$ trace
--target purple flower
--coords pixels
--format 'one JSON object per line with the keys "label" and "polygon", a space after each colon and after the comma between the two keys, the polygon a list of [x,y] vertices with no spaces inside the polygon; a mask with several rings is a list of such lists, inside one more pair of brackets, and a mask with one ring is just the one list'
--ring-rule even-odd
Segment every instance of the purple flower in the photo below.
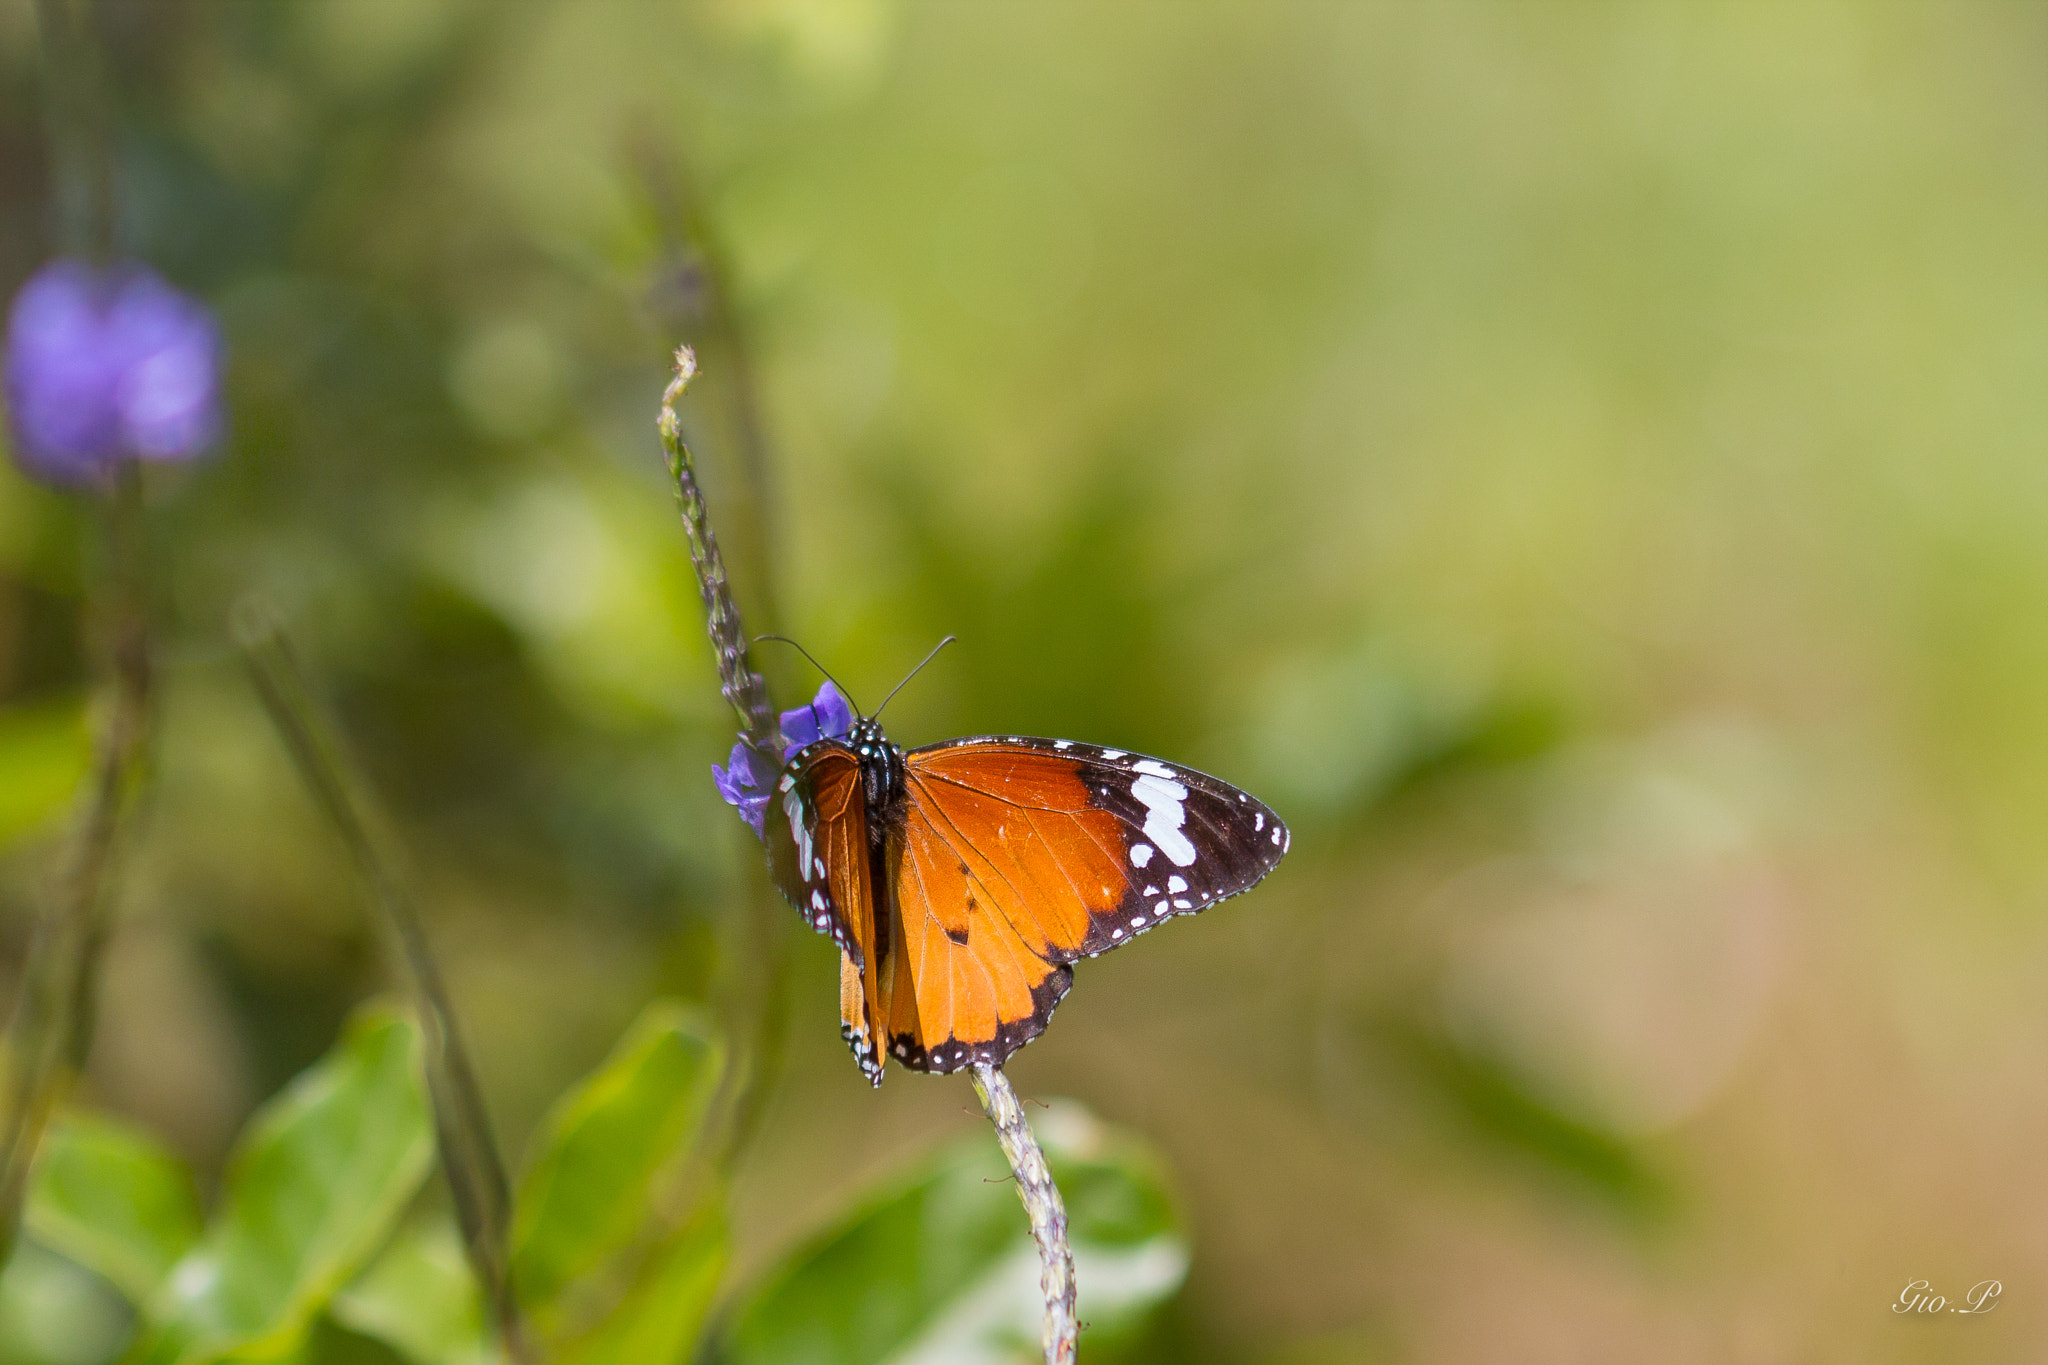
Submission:
{"label": "purple flower", "polygon": [[[759,837],[765,838],[765,814],[770,798],[770,789],[777,772],[766,756],[743,741],[734,745],[727,768],[712,764],[715,784],[722,798],[735,807]],[[834,684],[827,680],[810,704],[781,713],[779,720],[784,743],[783,758],[821,737],[839,737],[853,726],[853,709]]]}
{"label": "purple flower", "polygon": [[139,263],[126,262],[101,270],[75,260],[58,259],[43,267],[16,294],[8,320],[4,372],[14,457],[27,472],[52,482],[78,484],[104,476],[118,459],[183,460],[199,455],[219,434],[218,377],[221,348],[217,327],[207,310]]}
{"label": "purple flower", "polygon": [[732,747],[728,768],[712,764],[715,784],[721,797],[736,808],[758,837],[765,839],[765,814],[776,769],[757,751],[743,741]]}
{"label": "purple flower", "polygon": [[850,730],[854,720],[852,707],[833,682],[828,680],[821,687],[812,703],[780,714],[780,727],[785,744],[784,759],[798,749],[821,738],[842,736]]}

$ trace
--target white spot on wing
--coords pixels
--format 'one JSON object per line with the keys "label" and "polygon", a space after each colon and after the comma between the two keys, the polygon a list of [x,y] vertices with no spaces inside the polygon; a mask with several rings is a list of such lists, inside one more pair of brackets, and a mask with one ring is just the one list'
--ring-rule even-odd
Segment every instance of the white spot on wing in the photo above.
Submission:
{"label": "white spot on wing", "polygon": [[1150,774],[1162,778],[1171,779],[1176,776],[1175,771],[1163,764],[1151,759],[1142,759],[1130,765],[1134,771]]}
{"label": "white spot on wing", "polygon": [[1255,832],[1262,832],[1265,824],[1263,812],[1255,815]]}
{"label": "white spot on wing", "polygon": [[1148,808],[1143,831],[1176,866],[1187,867],[1195,861],[1196,852],[1192,843],[1182,831],[1186,816],[1184,802],[1188,791],[1184,785],[1146,773],[1132,783],[1132,795]]}
{"label": "white spot on wing", "polygon": [[1173,875],[1167,883],[1169,892],[1178,893],[1185,892],[1189,885],[1181,876]]}
{"label": "white spot on wing", "polygon": [[1186,899],[1176,899],[1173,903],[1177,909],[1185,910],[1192,908],[1192,903]]}
{"label": "white spot on wing", "polygon": [[1125,751],[1113,750],[1103,750],[1100,755],[1101,759],[1114,761],[1125,756]]}
{"label": "white spot on wing", "polygon": [[1064,750],[1071,747],[1071,742],[1063,740],[1054,741],[1053,747],[1058,750]]}
{"label": "white spot on wing", "polygon": [[1147,867],[1155,851],[1150,845],[1140,843],[1132,846],[1129,856],[1133,865],[1140,868]]}
{"label": "white spot on wing", "polygon": [[810,831],[803,817],[803,803],[799,794],[793,790],[785,795],[783,804],[798,851],[798,865],[800,874],[807,880],[813,878],[811,870],[813,849]]}

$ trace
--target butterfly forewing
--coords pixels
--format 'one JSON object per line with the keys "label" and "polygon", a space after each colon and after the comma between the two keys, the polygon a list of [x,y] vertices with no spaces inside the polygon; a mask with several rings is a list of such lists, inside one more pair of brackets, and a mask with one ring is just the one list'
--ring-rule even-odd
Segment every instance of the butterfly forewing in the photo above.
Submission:
{"label": "butterfly forewing", "polygon": [[884,945],[875,942],[877,925],[869,858],[868,821],[858,756],[836,738],[816,742],[793,754],[776,784],[777,807],[767,814],[771,866],[778,886],[817,931],[829,935],[842,951],[842,1031],[864,1073],[879,1084],[885,999],[881,993]]}
{"label": "butterfly forewing", "polygon": [[832,855],[844,845],[861,851],[861,842],[848,840],[847,826],[853,825],[864,839],[865,819],[858,757],[838,740],[822,740],[793,753],[777,779],[764,824],[771,874],[778,887],[816,931],[826,934],[858,963],[865,959],[854,928],[866,907],[853,901],[831,875],[838,861]]}
{"label": "butterfly forewing", "polygon": [[1289,845],[1289,832],[1269,808],[1233,786],[1191,769],[1137,754],[1058,740],[1002,738],[956,741],[911,753],[909,769],[941,816],[961,827],[997,882],[1015,890],[1057,962],[1096,955],[1174,915],[1191,914],[1250,888],[1277,864]]}
{"label": "butterfly forewing", "polygon": [[1042,1029],[1072,976],[1066,964],[1118,946],[1166,918],[1198,911],[1250,887],[1275,865],[1288,846],[1288,832],[1269,809],[1228,784],[1160,760],[1071,742],[1010,737],[957,740],[906,755],[908,807],[891,865],[899,920],[889,1015],[889,1050],[916,1070],[950,1071],[975,1060],[997,1064]]}

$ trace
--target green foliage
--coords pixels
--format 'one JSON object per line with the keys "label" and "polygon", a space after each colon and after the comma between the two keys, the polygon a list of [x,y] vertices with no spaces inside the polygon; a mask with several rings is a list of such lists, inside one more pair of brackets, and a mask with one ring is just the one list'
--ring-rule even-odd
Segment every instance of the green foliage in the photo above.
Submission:
{"label": "green foliage", "polygon": [[670,1190],[723,1072],[723,1052],[705,1026],[677,1006],[666,1002],[649,1007],[604,1066],[558,1105],[545,1124],[538,1153],[518,1191],[511,1260],[516,1285],[544,1329],[565,1309],[564,1298],[575,1282],[596,1272],[638,1237],[652,1205],[674,1195]]}
{"label": "green foliage", "polygon": [[132,1315],[108,1283],[71,1260],[30,1241],[21,1242],[0,1279],[0,1365],[100,1365],[116,1356],[131,1328]]}
{"label": "green foliage", "polygon": [[[514,1282],[550,1360],[576,1365],[636,1365],[679,1360],[696,1340],[725,1265],[727,1241],[719,1190],[709,1174],[695,1188],[687,1184],[710,1103],[724,1073],[724,1049],[701,1020],[672,1001],[651,1004],[600,1069],[562,1099],[543,1126],[536,1154],[517,1194],[512,1251]],[[378,1339],[420,1365],[468,1365],[494,1359],[480,1297],[451,1223],[442,1218],[407,1231],[333,1307],[337,1319],[357,1332]]]}
{"label": "green foliage", "polygon": [[[739,1310],[720,1357],[724,1365],[869,1365],[895,1359],[980,1365],[1035,1359],[1042,1309],[1038,1258],[994,1141],[985,1132],[955,1143],[792,1257]],[[1083,1342],[1092,1357],[1135,1331],[1149,1313],[1177,1289],[1187,1268],[1187,1246],[1175,1204],[1156,1162],[1134,1139],[1104,1127],[1074,1106],[1063,1105],[1038,1117],[1036,1125],[1067,1204],[1079,1289],[1079,1316],[1091,1328]]]}
{"label": "green foliage", "polygon": [[[68,1113],[51,1128],[28,1200],[27,1241],[0,1281],[0,1365],[91,1365],[112,1359],[129,1332],[128,1365],[399,1359],[418,1365],[496,1365],[504,1359],[452,1218],[439,1208],[394,1231],[427,1174],[433,1144],[416,1027],[388,1009],[365,1010],[332,1051],[256,1115],[230,1164],[218,1210],[203,1229],[190,1175],[151,1139],[107,1118]],[[543,1126],[515,1205],[514,1275],[544,1357],[557,1365],[678,1365],[698,1352],[729,1259],[722,1182],[704,1159],[702,1137],[726,1067],[723,1043],[686,1007],[655,1001],[599,1069],[561,1100]],[[725,1365],[861,1365],[893,1358],[987,1365],[1033,1358],[1041,1309],[1038,1258],[993,1138],[980,1132],[936,1153],[768,1274],[732,1314],[717,1350]],[[1067,1204],[1091,1359],[1115,1359],[1180,1285],[1189,1256],[1178,1210],[1157,1162],[1140,1144],[1064,1102],[1036,1118]]]}
{"label": "green foliage", "polygon": [[330,1308],[334,1319],[354,1331],[385,1343],[419,1365],[486,1365],[499,1359],[487,1333],[482,1297],[452,1221],[437,1218],[405,1229],[360,1280],[337,1295]]}
{"label": "green foliage", "polygon": [[690,1224],[664,1239],[644,1259],[626,1291],[592,1331],[568,1344],[558,1357],[565,1365],[651,1365],[680,1361],[698,1339],[726,1265],[729,1239],[721,1208],[712,1203]]}
{"label": "green foliage", "polygon": [[35,1240],[99,1274],[132,1302],[143,1303],[200,1237],[201,1217],[193,1178],[176,1159],[145,1134],[103,1117],[71,1112],[59,1118],[44,1136],[25,1210],[25,1228]]}
{"label": "green foliage", "polygon": [[0,846],[50,821],[72,801],[89,764],[90,748],[76,699],[0,709]]}
{"label": "green foliage", "polygon": [[181,1260],[147,1310],[152,1325],[133,1358],[142,1365],[187,1365],[231,1358],[274,1359],[290,1355],[323,1307],[380,1245],[430,1169],[432,1137],[415,1027],[380,1009],[359,1016],[335,1051],[296,1081],[255,1118],[229,1168],[221,1206],[199,1246]]}

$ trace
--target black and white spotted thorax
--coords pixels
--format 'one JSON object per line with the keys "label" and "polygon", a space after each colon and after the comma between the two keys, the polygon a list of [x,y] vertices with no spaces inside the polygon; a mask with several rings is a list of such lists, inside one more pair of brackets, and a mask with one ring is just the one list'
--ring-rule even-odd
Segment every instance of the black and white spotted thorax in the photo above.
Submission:
{"label": "black and white spotted thorax", "polygon": [[905,795],[905,752],[888,738],[876,720],[864,718],[855,722],[844,739],[860,762],[864,799],[870,818],[870,838],[879,842],[900,817]]}

